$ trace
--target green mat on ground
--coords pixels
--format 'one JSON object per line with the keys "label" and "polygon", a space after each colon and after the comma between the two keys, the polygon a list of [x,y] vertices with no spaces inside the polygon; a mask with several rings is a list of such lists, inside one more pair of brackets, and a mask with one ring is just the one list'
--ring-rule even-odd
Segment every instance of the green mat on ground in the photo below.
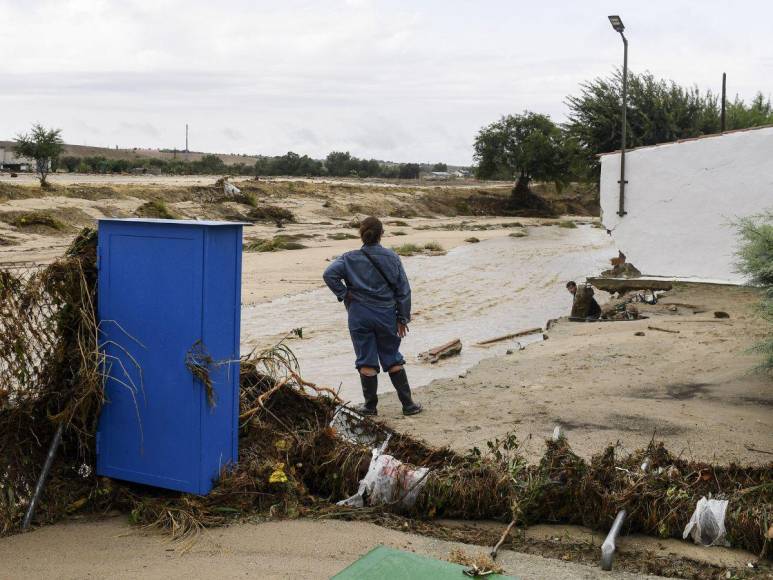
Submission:
{"label": "green mat on ground", "polygon": [[[332,578],[340,580],[442,580],[466,580],[470,577],[463,574],[465,567],[460,565],[434,559],[382,546],[378,546]],[[493,574],[484,577],[488,579],[505,579],[516,580],[516,578]]]}

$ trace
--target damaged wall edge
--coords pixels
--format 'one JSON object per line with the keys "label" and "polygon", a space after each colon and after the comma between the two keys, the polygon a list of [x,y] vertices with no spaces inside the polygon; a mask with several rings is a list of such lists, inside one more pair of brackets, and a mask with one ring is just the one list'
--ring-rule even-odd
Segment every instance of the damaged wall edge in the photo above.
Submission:
{"label": "damaged wall edge", "polygon": [[709,139],[697,139],[632,150],[626,153],[627,186],[626,191],[626,216],[617,216],[619,186],[620,152],[601,156],[600,198],[603,224],[610,232],[619,248],[644,275],[740,284],[745,281],[735,268],[738,239],[735,223],[738,219],[762,213],[773,206],[773,127],[725,134]]}

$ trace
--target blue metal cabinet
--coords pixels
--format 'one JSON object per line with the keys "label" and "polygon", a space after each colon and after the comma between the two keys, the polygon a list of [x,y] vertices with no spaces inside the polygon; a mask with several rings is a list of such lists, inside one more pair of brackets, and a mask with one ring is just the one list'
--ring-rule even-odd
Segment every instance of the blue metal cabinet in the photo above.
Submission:
{"label": "blue metal cabinet", "polygon": [[[98,265],[98,310],[103,351],[107,359],[106,400],[99,421],[97,437],[97,474],[197,494],[208,494],[222,467],[237,461],[238,444],[240,303],[242,239],[242,223],[141,219],[99,220]],[[215,394],[215,406],[209,404],[203,383],[186,368],[186,356],[198,342],[215,363],[208,366]]]}

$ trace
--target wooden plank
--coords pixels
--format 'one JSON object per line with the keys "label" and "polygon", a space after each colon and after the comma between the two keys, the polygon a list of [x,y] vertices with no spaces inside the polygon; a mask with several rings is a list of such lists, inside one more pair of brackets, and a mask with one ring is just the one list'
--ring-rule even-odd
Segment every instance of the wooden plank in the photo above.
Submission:
{"label": "wooden plank", "polygon": [[424,360],[434,364],[441,359],[460,354],[462,349],[462,344],[461,339],[457,338],[437,347],[435,347],[419,354],[418,357],[420,360]]}
{"label": "wooden plank", "polygon": [[475,346],[484,346],[498,342],[510,339],[533,334],[542,333],[543,331],[542,327],[534,327],[513,333],[500,336],[482,341],[475,344]]}
{"label": "wooden plank", "polygon": [[458,337],[440,346],[434,348],[427,351],[429,354],[434,355],[438,354],[456,345],[457,343],[461,346],[461,341]]}
{"label": "wooden plank", "polygon": [[651,330],[669,333],[680,333],[680,331],[678,330],[667,329],[650,325],[649,327],[648,325],[648,329]]}
{"label": "wooden plank", "polygon": [[625,292],[639,290],[672,290],[673,284],[671,281],[665,280],[638,278],[625,279],[617,278],[589,277],[586,281],[596,288],[603,291],[610,292]]}

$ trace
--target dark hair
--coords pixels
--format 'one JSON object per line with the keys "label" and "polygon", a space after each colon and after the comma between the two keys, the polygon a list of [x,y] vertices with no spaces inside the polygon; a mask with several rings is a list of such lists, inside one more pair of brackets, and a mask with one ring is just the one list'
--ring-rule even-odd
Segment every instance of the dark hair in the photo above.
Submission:
{"label": "dark hair", "polygon": [[577,285],[574,281],[570,281],[566,283],[566,288],[576,287]]}
{"label": "dark hair", "polygon": [[362,220],[359,229],[360,238],[364,244],[374,244],[379,243],[384,232],[383,224],[378,218],[371,216]]}

